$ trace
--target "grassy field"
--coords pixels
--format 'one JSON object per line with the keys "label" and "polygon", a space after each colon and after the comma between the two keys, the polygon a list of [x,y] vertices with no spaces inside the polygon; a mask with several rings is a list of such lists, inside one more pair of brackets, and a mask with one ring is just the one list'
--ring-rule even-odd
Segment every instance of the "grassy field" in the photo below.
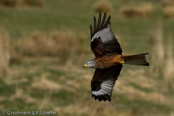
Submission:
{"label": "grassy field", "polygon": [[[99,102],[91,98],[90,82],[93,75],[94,69],[84,69],[82,64],[94,57],[90,49],[89,25],[93,23],[93,16],[97,16],[94,5],[97,1],[89,0],[43,0],[43,7],[23,7],[11,8],[0,6],[0,48],[0,58],[5,57],[4,48],[9,56],[8,62],[4,72],[0,75],[0,111],[19,111],[23,112],[38,111],[56,111],[58,116],[174,116],[174,78],[166,75],[165,71],[171,75],[174,68],[174,47],[170,49],[166,49],[169,45],[173,46],[174,40],[171,41],[173,37],[174,19],[167,19],[163,17],[163,9],[159,1],[154,1],[144,2],[136,0],[131,1],[127,0],[107,0],[111,5],[111,11],[107,14],[111,14],[111,27],[119,41],[123,50],[123,54],[132,54],[150,52],[149,58],[151,65],[150,67],[140,67],[129,65],[124,65],[123,68],[114,88],[111,102]],[[122,16],[120,9],[134,6],[143,5],[148,6],[152,5],[153,9],[148,17],[135,17],[127,18]],[[6,42],[8,47],[2,47]],[[163,59],[168,59],[167,61]]]}

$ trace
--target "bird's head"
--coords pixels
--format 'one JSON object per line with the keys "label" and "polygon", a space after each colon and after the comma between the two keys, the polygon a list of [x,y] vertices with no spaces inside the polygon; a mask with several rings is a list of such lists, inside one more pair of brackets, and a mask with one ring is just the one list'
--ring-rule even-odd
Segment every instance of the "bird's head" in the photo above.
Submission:
{"label": "bird's head", "polygon": [[93,68],[95,68],[95,64],[94,59],[87,61],[84,65],[84,67]]}

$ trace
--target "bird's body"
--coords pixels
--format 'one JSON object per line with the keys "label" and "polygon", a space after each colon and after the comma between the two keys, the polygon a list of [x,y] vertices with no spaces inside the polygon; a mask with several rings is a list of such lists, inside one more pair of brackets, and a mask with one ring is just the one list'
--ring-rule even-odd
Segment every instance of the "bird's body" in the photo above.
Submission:
{"label": "bird's body", "polygon": [[91,48],[95,56],[95,58],[86,62],[83,67],[87,67],[94,68],[96,69],[93,77],[91,83],[92,97],[99,100],[100,101],[105,100],[111,101],[112,92],[113,88],[122,68],[123,63],[127,64],[140,65],[148,66],[149,64],[147,57],[146,57],[148,53],[139,54],[135,55],[122,55],[122,50],[115,36],[110,27],[110,20],[111,16],[109,16],[106,21],[106,12],[104,15],[102,21],[101,18],[101,12],[98,19],[98,23],[96,23],[96,19],[94,16],[94,29],[90,24],[91,42]]}
{"label": "bird's body", "polygon": [[92,68],[95,68],[102,69],[111,67],[117,65],[121,62],[121,64],[123,60],[124,62],[124,59],[120,57],[122,57],[122,55],[119,55],[115,53],[111,53],[106,55],[93,59],[95,64],[95,67]]}
{"label": "bird's body", "polygon": [[[125,63],[126,64],[141,65],[149,66],[148,65],[150,64],[147,61],[146,55],[150,53],[139,54],[135,55],[119,55],[115,53],[109,53],[109,54],[101,56],[91,60],[89,61],[91,62],[95,65],[89,68],[94,68],[101,69],[108,68],[116,65]],[[134,60],[136,61],[133,61]]]}

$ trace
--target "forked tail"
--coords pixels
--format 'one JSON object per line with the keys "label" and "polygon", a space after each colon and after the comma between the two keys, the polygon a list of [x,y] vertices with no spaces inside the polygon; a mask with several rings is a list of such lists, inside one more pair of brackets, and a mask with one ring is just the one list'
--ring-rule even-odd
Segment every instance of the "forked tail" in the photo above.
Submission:
{"label": "forked tail", "polygon": [[142,53],[144,54],[130,55],[126,56],[122,56],[123,60],[124,58],[124,63],[126,64],[139,65],[149,66],[149,61],[148,63],[147,55],[150,53]]}

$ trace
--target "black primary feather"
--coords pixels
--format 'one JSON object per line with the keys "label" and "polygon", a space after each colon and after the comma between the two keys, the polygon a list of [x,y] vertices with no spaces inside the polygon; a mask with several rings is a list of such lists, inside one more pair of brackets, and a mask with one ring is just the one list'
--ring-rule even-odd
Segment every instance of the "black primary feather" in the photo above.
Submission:
{"label": "black primary feather", "polygon": [[110,24],[110,20],[111,16],[108,17],[107,22],[106,19],[106,12],[103,17],[102,22],[101,21],[101,14],[100,12],[98,21],[97,23],[95,15],[94,17],[94,25],[93,29],[94,29],[93,31],[91,27],[93,26],[90,27],[91,39],[93,39],[91,38],[95,35],[94,34],[103,29],[107,27],[108,24]]}

